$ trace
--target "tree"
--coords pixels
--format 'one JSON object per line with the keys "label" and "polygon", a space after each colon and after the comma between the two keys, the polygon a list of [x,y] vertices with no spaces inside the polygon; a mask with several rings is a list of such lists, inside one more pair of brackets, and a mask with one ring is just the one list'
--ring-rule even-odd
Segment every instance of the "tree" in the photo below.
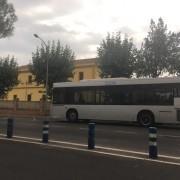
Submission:
{"label": "tree", "polygon": [[0,58],[0,96],[1,98],[10,90],[16,85],[18,84],[18,67],[16,62],[13,56],[11,59],[9,56],[5,58]]}
{"label": "tree", "polygon": [[14,29],[14,25],[13,27],[15,21],[17,20],[17,16],[15,15],[15,11],[13,5],[11,3],[7,3],[7,0],[0,0],[0,38],[4,38],[9,36],[12,35]]}
{"label": "tree", "polygon": [[74,54],[70,48],[71,47],[66,46],[66,47],[61,46],[61,45],[59,40],[56,44],[53,40],[52,42],[48,42],[47,46],[42,45],[40,48],[37,48],[36,52],[32,54],[32,63],[31,70],[32,72],[35,76],[35,81],[39,84],[46,84],[46,73],[47,61],[48,63],[49,70],[48,73],[48,95],[51,96],[52,94],[52,87],[54,82],[63,82],[68,81],[68,77],[72,77]]}
{"label": "tree", "polygon": [[169,55],[168,60],[169,58],[168,64],[168,68],[167,68],[169,73],[172,74],[176,75],[180,75],[180,32],[176,33],[173,32],[169,38],[169,47],[168,52],[169,50]]}
{"label": "tree", "polygon": [[132,41],[133,40],[126,37],[122,40],[120,31],[115,34],[108,34],[105,40],[103,40],[98,49],[98,65],[100,69],[100,76],[103,77],[128,77],[128,78],[132,76],[133,72],[133,68],[135,59],[135,53],[136,49]]}
{"label": "tree", "polygon": [[150,27],[150,31],[149,31],[147,36],[144,40],[144,43],[142,43],[142,46],[138,54],[135,71],[136,71],[137,76],[151,77],[155,78],[161,75],[165,72],[174,73],[177,66],[177,59],[179,52],[179,39],[177,38],[179,35],[175,33],[173,33],[167,30],[167,25],[165,25],[162,18],[159,18],[157,25],[153,20],[151,20]]}

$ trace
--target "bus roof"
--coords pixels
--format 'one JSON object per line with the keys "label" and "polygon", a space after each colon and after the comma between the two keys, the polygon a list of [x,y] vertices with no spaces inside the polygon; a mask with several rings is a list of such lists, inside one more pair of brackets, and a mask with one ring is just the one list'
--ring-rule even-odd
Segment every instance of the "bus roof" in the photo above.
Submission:
{"label": "bus roof", "polygon": [[110,78],[98,79],[82,80],[78,82],[65,82],[53,83],[53,88],[62,87],[73,87],[90,86],[100,86],[117,85],[126,85],[151,84],[161,84],[176,83],[180,83],[180,77],[164,77],[160,78],[130,78]]}

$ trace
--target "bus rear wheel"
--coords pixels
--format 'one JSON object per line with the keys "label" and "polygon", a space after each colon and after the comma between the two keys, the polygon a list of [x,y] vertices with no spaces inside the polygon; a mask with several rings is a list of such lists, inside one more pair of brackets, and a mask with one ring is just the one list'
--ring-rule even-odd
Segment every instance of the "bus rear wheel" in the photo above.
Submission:
{"label": "bus rear wheel", "polygon": [[154,118],[153,114],[149,111],[143,111],[139,113],[138,116],[138,122],[141,126],[146,127],[148,127],[154,124]]}
{"label": "bus rear wheel", "polygon": [[78,114],[76,110],[72,109],[67,112],[67,116],[66,116],[68,121],[71,122],[77,122],[78,120]]}

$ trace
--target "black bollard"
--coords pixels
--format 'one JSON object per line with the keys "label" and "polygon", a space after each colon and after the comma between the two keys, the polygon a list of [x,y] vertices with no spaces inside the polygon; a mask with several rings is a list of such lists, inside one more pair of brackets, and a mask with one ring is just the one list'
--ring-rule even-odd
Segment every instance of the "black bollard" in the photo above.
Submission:
{"label": "black bollard", "polygon": [[95,123],[89,123],[88,126],[88,149],[94,149],[95,147]]}
{"label": "black bollard", "polygon": [[13,136],[13,129],[14,123],[14,119],[10,118],[8,118],[7,123],[7,138],[12,138]]}
{"label": "black bollard", "polygon": [[49,135],[49,120],[48,122],[47,120],[43,122],[43,126],[42,139],[43,144],[44,143],[48,143]]}
{"label": "black bollard", "polygon": [[157,159],[158,157],[157,141],[157,128],[153,127],[149,127],[149,158],[153,159]]}

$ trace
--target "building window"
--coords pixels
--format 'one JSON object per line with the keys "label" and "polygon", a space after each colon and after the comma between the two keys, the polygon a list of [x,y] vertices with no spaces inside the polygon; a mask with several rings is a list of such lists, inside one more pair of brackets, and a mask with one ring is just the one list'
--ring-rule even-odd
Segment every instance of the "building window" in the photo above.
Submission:
{"label": "building window", "polygon": [[79,72],[79,80],[83,80],[84,78],[84,73],[83,72]]}
{"label": "building window", "polygon": [[13,100],[16,100],[17,99],[17,95],[13,95]]}
{"label": "building window", "polygon": [[27,101],[31,101],[31,94],[28,94],[27,99]]}
{"label": "building window", "polygon": [[32,76],[30,74],[28,77],[28,83],[31,84],[32,82]]}
{"label": "building window", "polygon": [[41,100],[45,101],[46,99],[46,95],[44,94],[43,93]]}

